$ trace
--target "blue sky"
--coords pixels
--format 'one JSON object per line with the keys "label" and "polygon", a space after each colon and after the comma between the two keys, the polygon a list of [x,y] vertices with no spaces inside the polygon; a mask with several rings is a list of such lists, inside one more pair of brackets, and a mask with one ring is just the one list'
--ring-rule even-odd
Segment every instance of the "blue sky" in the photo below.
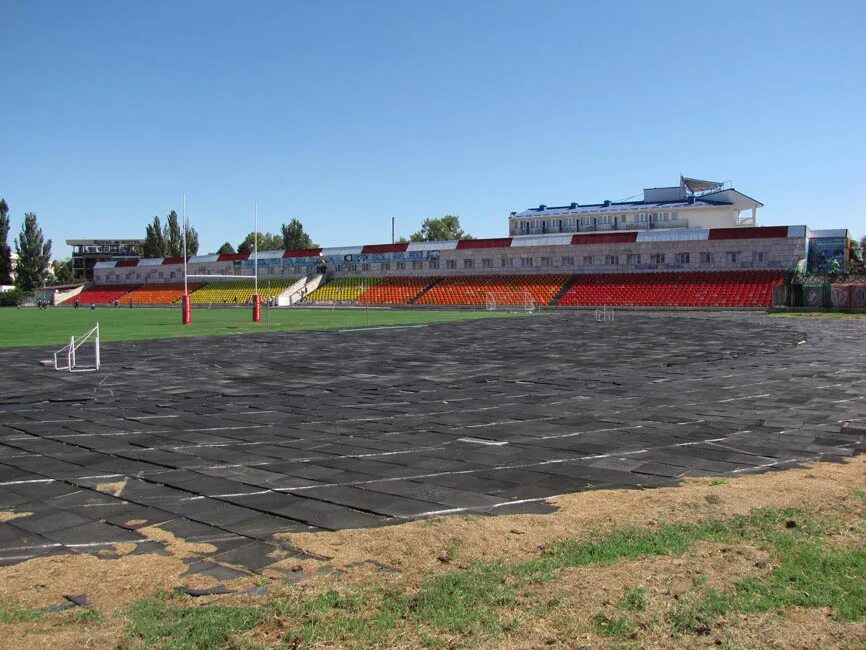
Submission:
{"label": "blue sky", "polygon": [[458,213],[465,229],[476,237],[505,235],[508,212],[536,205],[623,199],[651,186],[676,184],[679,174],[734,182],[735,187],[767,204],[758,214],[762,225],[804,223],[813,228],[849,227],[857,236],[866,233],[866,37],[866,3],[862,2],[535,2],[64,2],[0,0],[0,137],[0,194],[10,205],[14,235],[27,211],[35,211],[58,256],[69,254],[62,240],[75,237],[143,237],[146,222],[180,207],[182,192],[188,195],[190,220],[201,236],[201,252],[213,251],[226,239],[236,245],[252,227],[252,202],[259,200],[262,230],[276,231],[284,220],[299,217],[316,242],[330,246],[390,241],[390,217],[396,217],[398,235],[416,231],[424,218]]}

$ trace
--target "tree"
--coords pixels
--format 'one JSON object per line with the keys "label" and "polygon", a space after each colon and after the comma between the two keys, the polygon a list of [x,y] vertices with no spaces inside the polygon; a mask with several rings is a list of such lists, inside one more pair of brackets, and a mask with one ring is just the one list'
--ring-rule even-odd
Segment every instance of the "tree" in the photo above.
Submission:
{"label": "tree", "polygon": [[[866,235],[864,235],[860,242],[861,255],[861,259],[866,265]],[[2,240],[0,240],[0,243],[2,243]]]}
{"label": "tree", "polygon": [[52,263],[52,270],[55,284],[71,284],[75,282],[73,272],[72,258],[68,258],[64,260],[54,260]]}
{"label": "tree", "polygon": [[158,258],[165,257],[165,245],[162,226],[159,217],[155,216],[152,223],[146,226],[146,235],[143,247],[143,256],[147,258]]}
{"label": "tree", "polygon": [[[259,232],[257,244],[259,251],[274,250],[278,250],[283,248],[283,241],[281,236],[270,233],[264,233]],[[254,251],[255,245],[255,232],[250,232],[240,244],[237,248],[237,253],[249,253]]]}
{"label": "tree", "polygon": [[[172,257],[183,257],[183,241],[180,222],[176,211],[172,210],[167,217],[166,225],[163,227],[158,216],[154,217],[152,224],[146,225],[146,235],[143,250],[143,256],[149,258]],[[187,224],[186,231],[188,255],[197,255],[199,244],[197,231]]]}
{"label": "tree", "polygon": [[4,199],[0,199],[0,285],[8,285],[12,283],[11,276],[12,271],[11,250],[7,242],[10,225],[8,214],[9,209],[8,205]]}
{"label": "tree", "polygon": [[166,223],[163,236],[165,244],[164,253],[164,257],[180,257],[183,255],[182,234],[177,214],[173,209],[167,217]]}
{"label": "tree", "polygon": [[451,215],[446,215],[441,218],[431,218],[425,219],[419,231],[411,235],[411,241],[417,242],[422,241],[440,241],[474,239],[471,235],[466,234],[462,229],[460,225],[459,216]]}
{"label": "tree", "polygon": [[289,250],[296,250],[316,248],[316,245],[304,230],[302,223],[297,219],[292,219],[289,223],[281,225],[282,244],[282,248]]}
{"label": "tree", "polygon": [[410,240],[403,236],[401,236],[401,237],[397,239],[396,243],[409,243]]}
{"label": "tree", "polygon": [[45,241],[42,231],[38,226],[36,213],[25,213],[25,217],[20,234],[15,243],[18,258],[15,268],[17,286],[28,291],[43,286],[48,274],[48,268],[51,255],[51,240]]}
{"label": "tree", "polygon": [[233,254],[236,252],[234,248],[230,242],[226,242],[218,249],[217,254],[223,255],[224,254]]}

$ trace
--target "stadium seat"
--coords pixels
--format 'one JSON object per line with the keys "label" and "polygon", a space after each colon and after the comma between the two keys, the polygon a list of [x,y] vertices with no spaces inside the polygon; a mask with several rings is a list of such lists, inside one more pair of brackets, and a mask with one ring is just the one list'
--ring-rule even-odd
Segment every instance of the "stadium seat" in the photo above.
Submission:
{"label": "stadium seat", "polygon": [[676,272],[619,274],[615,273],[579,275],[558,304],[565,306],[638,306],[661,307],[667,306],[686,307],[767,307],[771,305],[773,288],[783,282],[783,274],[779,271],[722,271],[718,272]]}
{"label": "stadium seat", "polygon": [[530,299],[537,305],[549,305],[568,280],[568,275],[514,275],[512,276],[459,276],[446,278],[434,286],[417,300],[417,304],[440,305],[482,305],[492,301],[501,306],[525,306]]}
{"label": "stadium seat", "polygon": [[[141,286],[120,298],[119,301],[122,305],[137,304],[142,305],[168,305],[180,300],[184,292],[184,287],[183,283],[167,283],[165,284],[154,284]],[[201,283],[190,283],[188,287],[191,294],[201,286]]]}
{"label": "stadium seat", "polygon": [[138,288],[139,285],[98,285],[86,289],[70,300],[67,304],[73,304],[76,299],[82,304],[113,304],[115,300],[119,300],[131,292]]}
{"label": "stadium seat", "polygon": [[[190,300],[192,304],[246,304],[252,302],[255,289],[254,280],[225,280],[209,282],[195,292],[191,293]],[[268,295],[275,298],[298,280],[295,279],[268,279],[269,286],[260,280],[258,288],[261,299],[266,302]]]}
{"label": "stadium seat", "polygon": [[381,278],[369,278],[349,277],[347,278],[336,278],[329,281],[312,292],[302,300],[307,303],[321,302],[334,303],[357,303],[361,295],[381,282]]}
{"label": "stadium seat", "polygon": [[438,279],[431,277],[395,277],[393,278],[384,278],[359,296],[358,300],[359,304],[407,304]]}

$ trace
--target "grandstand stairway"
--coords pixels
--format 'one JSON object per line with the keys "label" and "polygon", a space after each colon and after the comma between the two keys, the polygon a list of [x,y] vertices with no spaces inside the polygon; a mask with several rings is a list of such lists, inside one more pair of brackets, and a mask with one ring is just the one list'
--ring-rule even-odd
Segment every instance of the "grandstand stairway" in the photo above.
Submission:
{"label": "grandstand stairway", "polygon": [[433,278],[431,283],[417,295],[410,299],[407,304],[415,304],[428,292],[441,282],[443,278]]}
{"label": "grandstand stairway", "polygon": [[571,288],[578,280],[578,276],[572,276],[562,287],[557,293],[554,297],[549,304],[552,306],[558,306],[563,297],[566,295]]}

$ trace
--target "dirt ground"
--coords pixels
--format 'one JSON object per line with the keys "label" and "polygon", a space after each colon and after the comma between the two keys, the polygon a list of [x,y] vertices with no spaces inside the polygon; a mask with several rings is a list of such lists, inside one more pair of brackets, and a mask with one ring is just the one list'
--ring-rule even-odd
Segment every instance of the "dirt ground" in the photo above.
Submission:
{"label": "dirt ground", "polygon": [[[285,536],[297,547],[328,559],[284,562],[267,571],[271,596],[298,590],[284,579],[287,574],[304,572],[301,587],[309,594],[327,589],[391,583],[405,589],[431,575],[467,567],[475,561],[518,560],[536,557],[544,546],[561,539],[582,537],[614,525],[654,526],[661,523],[730,517],[760,507],[795,507],[862,523],[866,502],[852,502],[852,490],[866,488],[866,456],[838,464],[824,463],[801,469],[744,476],[713,485],[712,479],[689,480],[680,487],[648,490],[593,491],[552,498],[558,510],[550,514],[489,517],[444,517],[390,527]],[[706,585],[723,587],[767,564],[767,553],[755,547],[699,543],[685,554],[618,563],[607,567],[586,567],[563,570],[557,579],[540,586],[538,596],[552,603],[544,616],[514,613],[524,619],[519,638],[496,639],[482,648],[572,648],[619,647],[622,643],[586,632],[590,618],[618,600],[626,589],[640,584],[646,591],[649,614],[640,631],[639,647],[651,648],[683,647],[866,648],[866,623],[838,623],[824,610],[794,610],[783,613],[739,617],[728,626],[727,637],[670,637],[661,624],[652,623],[700,578]],[[0,601],[7,612],[48,608],[64,602],[67,595],[86,595],[88,604],[102,614],[101,620],[81,621],[69,610],[45,615],[33,621],[2,624],[1,648],[106,648],[120,645],[124,626],[123,609],[133,602],[183,584],[198,588],[212,586],[213,580],[186,578],[187,563],[209,549],[179,539],[155,527],[140,530],[163,546],[163,554],[138,554],[134,544],[124,545],[109,557],[85,555],[42,558],[0,568]],[[254,602],[261,596],[233,595],[195,598],[195,604]],[[241,593],[263,580],[252,576],[222,584]],[[3,512],[5,520],[27,514]]]}

